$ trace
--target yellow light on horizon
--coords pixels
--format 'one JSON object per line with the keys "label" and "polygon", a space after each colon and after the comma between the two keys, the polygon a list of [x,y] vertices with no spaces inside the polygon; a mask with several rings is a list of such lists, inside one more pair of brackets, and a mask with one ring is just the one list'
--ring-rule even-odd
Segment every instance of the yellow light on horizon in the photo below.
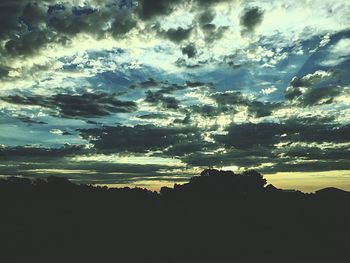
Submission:
{"label": "yellow light on horizon", "polygon": [[350,191],[350,170],[335,170],[333,171],[307,172],[280,172],[273,174],[266,174],[263,176],[267,179],[268,183],[272,184],[278,188],[287,189],[292,189],[299,190],[305,192],[314,192],[320,189],[328,187],[334,187],[349,191]]}

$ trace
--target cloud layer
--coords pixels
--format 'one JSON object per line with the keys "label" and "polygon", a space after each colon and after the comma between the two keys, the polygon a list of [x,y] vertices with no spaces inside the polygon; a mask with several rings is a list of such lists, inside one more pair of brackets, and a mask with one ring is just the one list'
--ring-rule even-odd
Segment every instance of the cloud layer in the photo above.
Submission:
{"label": "cloud layer", "polygon": [[350,120],[350,78],[348,73],[350,65],[349,41],[350,37],[349,2],[343,1],[252,1],[204,0],[183,1],[175,0],[65,1],[45,0],[32,2],[24,0],[16,1],[5,0],[0,3],[0,170],[2,175],[38,176],[45,173],[69,175],[77,180],[104,183],[135,181],[141,179],[180,180],[208,167],[244,169],[253,168],[263,172],[349,170]]}

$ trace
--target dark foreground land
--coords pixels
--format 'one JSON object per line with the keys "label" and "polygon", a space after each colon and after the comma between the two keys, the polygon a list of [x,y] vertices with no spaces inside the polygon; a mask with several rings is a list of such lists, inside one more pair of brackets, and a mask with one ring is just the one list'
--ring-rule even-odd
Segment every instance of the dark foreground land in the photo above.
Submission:
{"label": "dark foreground land", "polygon": [[27,179],[13,178],[0,180],[0,262],[161,262],[185,263],[200,262],[206,263],[235,262],[291,262],[295,263],[322,262],[350,262],[350,193],[332,188],[324,189],[313,194],[306,194],[296,191],[285,191],[277,189],[270,185],[265,187],[266,182],[261,175],[253,171],[238,175],[233,173],[214,170],[206,170],[198,177],[193,177],[188,184],[162,189],[160,194],[142,189],[112,189],[74,184],[63,178],[50,177],[46,180],[31,181]]}

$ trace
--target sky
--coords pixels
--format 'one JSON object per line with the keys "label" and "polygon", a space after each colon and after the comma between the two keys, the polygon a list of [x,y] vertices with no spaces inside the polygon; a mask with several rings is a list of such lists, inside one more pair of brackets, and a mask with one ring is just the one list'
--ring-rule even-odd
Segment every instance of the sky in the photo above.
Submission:
{"label": "sky", "polygon": [[185,182],[205,168],[212,168],[239,171],[254,169],[262,173],[277,186],[311,191],[326,186],[334,186],[350,190],[350,2],[346,0],[245,0],[75,0],[67,1],[45,0],[0,0],[0,176],[20,176],[38,178],[50,175],[65,176],[76,182],[112,186],[138,186],[156,189],[163,185]]}

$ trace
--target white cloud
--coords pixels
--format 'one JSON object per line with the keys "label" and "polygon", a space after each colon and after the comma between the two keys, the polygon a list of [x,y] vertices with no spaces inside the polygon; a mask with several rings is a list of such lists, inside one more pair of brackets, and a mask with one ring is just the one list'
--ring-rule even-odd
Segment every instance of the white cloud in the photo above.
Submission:
{"label": "white cloud", "polygon": [[63,135],[64,132],[62,130],[58,129],[54,129],[50,130],[50,133],[57,135]]}
{"label": "white cloud", "polygon": [[126,164],[149,165],[159,165],[168,166],[183,167],[187,165],[180,160],[175,158],[154,157],[150,156],[121,155],[117,154],[106,155],[102,154],[97,154],[95,155],[84,155],[72,157],[71,160],[75,162],[104,162],[111,163]]}
{"label": "white cloud", "polygon": [[302,76],[302,80],[306,81],[311,84],[316,84],[331,77],[334,74],[331,72],[322,70],[318,70],[313,73],[308,74],[303,77]]}
{"label": "white cloud", "polygon": [[269,95],[277,91],[277,88],[274,86],[271,87],[262,89],[261,92],[263,95]]}
{"label": "white cloud", "polygon": [[327,45],[330,41],[330,35],[328,32],[322,39],[320,42],[320,47],[323,47]]}
{"label": "white cloud", "polygon": [[337,43],[331,47],[330,48],[329,53],[325,60],[321,62],[322,67],[323,66],[335,66],[340,64],[346,60],[350,58],[350,38],[344,38],[340,40]]}

